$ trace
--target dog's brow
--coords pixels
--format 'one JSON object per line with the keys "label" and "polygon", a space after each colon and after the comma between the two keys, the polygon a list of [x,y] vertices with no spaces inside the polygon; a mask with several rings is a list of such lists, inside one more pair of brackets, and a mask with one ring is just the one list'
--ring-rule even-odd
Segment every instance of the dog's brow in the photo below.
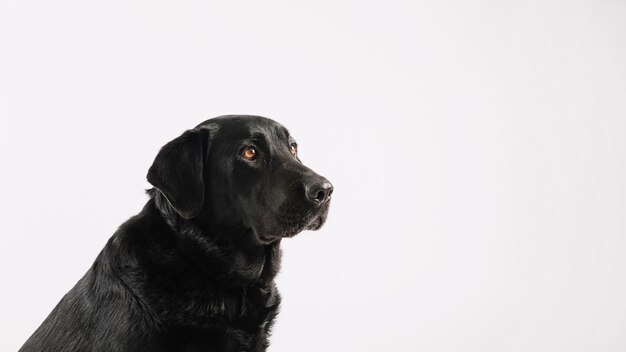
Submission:
{"label": "dog's brow", "polygon": [[250,139],[255,140],[259,140],[266,141],[266,138],[264,134],[259,132],[254,132],[250,134]]}

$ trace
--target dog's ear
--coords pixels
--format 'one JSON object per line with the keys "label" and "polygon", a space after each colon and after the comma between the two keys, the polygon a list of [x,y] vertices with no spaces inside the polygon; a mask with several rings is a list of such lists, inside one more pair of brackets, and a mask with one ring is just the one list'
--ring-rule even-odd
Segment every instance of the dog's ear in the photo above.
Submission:
{"label": "dog's ear", "polygon": [[195,218],[200,212],[204,203],[204,165],[208,154],[209,140],[209,131],[205,129],[196,129],[187,131],[161,148],[147,174],[147,179],[157,190],[161,192],[180,216],[186,219]]}

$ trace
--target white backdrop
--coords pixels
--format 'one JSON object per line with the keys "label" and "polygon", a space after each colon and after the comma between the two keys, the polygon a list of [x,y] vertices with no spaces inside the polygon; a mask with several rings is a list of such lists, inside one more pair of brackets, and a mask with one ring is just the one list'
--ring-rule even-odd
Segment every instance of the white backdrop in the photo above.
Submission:
{"label": "white backdrop", "polygon": [[332,181],[335,187],[329,220],[323,231],[305,233],[284,243],[283,269],[278,279],[284,301],[269,351],[626,351],[626,2],[615,0],[549,1],[317,1],[313,2],[275,1],[55,1],[3,0],[0,4],[0,278],[0,351],[16,351],[87,269],[118,225],[139,211],[145,202],[146,172],[160,146],[209,117],[230,113],[262,114],[284,123],[299,141],[302,161]]}

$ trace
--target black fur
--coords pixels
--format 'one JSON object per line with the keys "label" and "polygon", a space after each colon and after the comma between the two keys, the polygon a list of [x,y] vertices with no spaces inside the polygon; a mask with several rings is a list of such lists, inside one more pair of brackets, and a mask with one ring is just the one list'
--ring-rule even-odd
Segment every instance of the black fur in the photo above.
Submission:
{"label": "black fur", "polygon": [[[285,128],[270,119],[254,116],[225,116],[206,121],[172,141],[161,149],[148,173],[148,180],[155,187],[147,191],[150,198],[141,212],[120,226],[84,276],[64,297],[19,351],[265,351],[271,327],[278,312],[280,297],[273,280],[280,267],[280,243],[282,238],[290,237],[305,229],[317,230],[325,221],[332,187],[328,181],[303,165],[290,151],[293,141]],[[248,146],[256,147],[257,157],[253,160],[245,159],[241,152]]]}

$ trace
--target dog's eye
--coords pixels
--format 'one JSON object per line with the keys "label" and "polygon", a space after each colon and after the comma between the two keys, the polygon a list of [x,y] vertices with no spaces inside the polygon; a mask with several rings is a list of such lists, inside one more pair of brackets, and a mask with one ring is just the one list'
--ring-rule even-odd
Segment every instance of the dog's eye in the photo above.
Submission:
{"label": "dog's eye", "polygon": [[255,147],[251,146],[250,146],[243,148],[242,156],[247,159],[252,161],[252,160],[256,159],[257,155],[257,151]]}
{"label": "dog's eye", "polygon": [[291,144],[290,147],[290,151],[293,157],[294,155],[294,158],[297,154],[297,145],[293,144]]}

